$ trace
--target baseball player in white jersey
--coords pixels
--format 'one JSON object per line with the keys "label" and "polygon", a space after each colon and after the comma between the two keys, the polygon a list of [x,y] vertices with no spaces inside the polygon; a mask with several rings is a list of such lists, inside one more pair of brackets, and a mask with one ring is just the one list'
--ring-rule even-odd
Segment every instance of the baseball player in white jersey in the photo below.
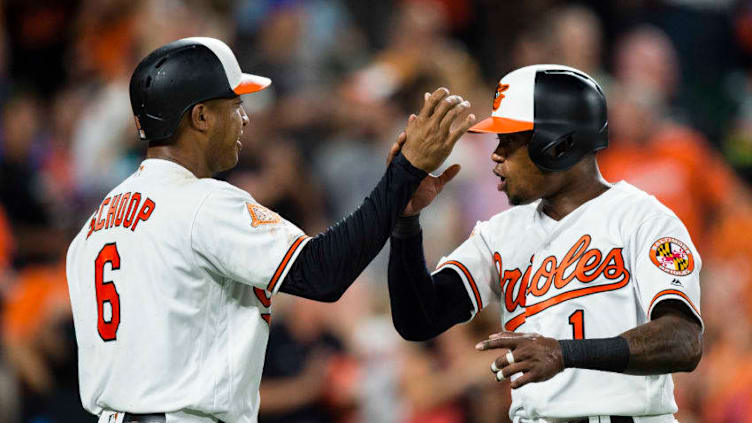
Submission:
{"label": "baseball player in white jersey", "polygon": [[389,280],[395,326],[405,339],[424,340],[471,318],[488,304],[499,303],[502,331],[477,345],[477,350],[502,349],[502,353],[490,366],[498,381],[510,378],[512,390],[511,420],[518,422],[621,422],[654,423],[673,422],[676,409],[670,372],[694,370],[702,354],[699,275],[702,261],[682,222],[655,198],[625,182],[610,184],[601,178],[594,152],[607,146],[606,99],[596,81],[576,69],[556,65],[538,65],[521,68],[504,76],[497,86],[492,116],[472,127],[472,131],[498,134],[499,144],[491,156],[499,190],[506,193],[513,207],[477,225],[468,239],[440,262],[431,276],[424,267],[418,212],[434,198],[430,195],[417,206],[405,210],[393,233]]}
{"label": "baseball player in white jersey", "polygon": [[379,184],[352,215],[312,239],[306,236],[299,228],[256,202],[249,193],[210,176],[237,164],[241,133],[249,121],[239,96],[260,90],[271,84],[269,79],[242,73],[231,50],[221,41],[209,38],[190,38],[172,42],[152,52],[136,67],[130,84],[131,101],[140,138],[148,142],[147,158],[132,175],[108,193],[70,245],[67,257],[67,276],[79,351],[80,392],[83,406],[103,422],[255,422],[260,402],[258,391],[269,331],[272,296],[279,291],[321,301],[336,301],[386,242],[399,214],[423,179],[447,157],[458,137],[474,123],[474,116],[467,114],[469,103],[441,88],[427,97],[419,119],[413,118],[398,141],[405,146],[393,158]]}

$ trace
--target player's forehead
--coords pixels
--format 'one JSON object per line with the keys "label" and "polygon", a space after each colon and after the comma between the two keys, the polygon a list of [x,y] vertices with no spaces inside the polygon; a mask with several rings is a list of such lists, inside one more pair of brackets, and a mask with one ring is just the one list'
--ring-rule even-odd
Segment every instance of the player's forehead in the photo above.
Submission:
{"label": "player's forehead", "polygon": [[499,141],[500,145],[516,145],[521,146],[529,143],[532,137],[532,131],[522,131],[520,132],[504,133],[500,133],[496,134]]}
{"label": "player's forehead", "polygon": [[223,97],[210,99],[205,101],[201,102],[212,108],[226,108],[232,106],[241,101],[241,96],[235,96],[233,97]]}

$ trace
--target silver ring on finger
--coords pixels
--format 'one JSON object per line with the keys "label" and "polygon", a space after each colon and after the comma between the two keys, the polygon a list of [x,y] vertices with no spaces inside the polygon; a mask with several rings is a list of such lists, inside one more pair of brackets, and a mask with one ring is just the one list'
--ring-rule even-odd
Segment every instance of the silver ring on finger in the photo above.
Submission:
{"label": "silver ring on finger", "polygon": [[515,362],[513,354],[511,350],[508,350],[506,354],[506,358],[508,362],[508,364],[511,364]]}

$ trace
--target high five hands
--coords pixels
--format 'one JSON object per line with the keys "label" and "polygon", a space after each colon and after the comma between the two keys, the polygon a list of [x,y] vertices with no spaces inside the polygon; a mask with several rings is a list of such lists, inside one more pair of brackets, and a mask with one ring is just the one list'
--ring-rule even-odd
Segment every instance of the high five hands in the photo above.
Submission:
{"label": "high five hands", "polygon": [[387,159],[387,166],[401,150],[404,157],[414,166],[429,173],[424,179],[401,214],[407,216],[418,214],[420,210],[428,206],[443,188],[460,171],[460,166],[455,164],[446,169],[440,176],[429,175],[440,166],[451,152],[456,142],[475,122],[475,116],[469,113],[470,103],[457,95],[449,95],[447,88],[439,88],[431,94],[425,94],[423,107],[417,116],[413,114],[409,117],[406,130],[401,133],[391,149]]}
{"label": "high five hands", "polygon": [[557,340],[532,333],[503,332],[490,335],[488,339],[477,344],[475,349],[482,351],[493,349],[504,349],[508,350],[491,364],[491,371],[496,374],[497,381],[501,381],[517,373],[523,374],[511,382],[511,388],[515,389],[532,382],[540,382],[550,379],[564,369],[564,364],[561,346]]}

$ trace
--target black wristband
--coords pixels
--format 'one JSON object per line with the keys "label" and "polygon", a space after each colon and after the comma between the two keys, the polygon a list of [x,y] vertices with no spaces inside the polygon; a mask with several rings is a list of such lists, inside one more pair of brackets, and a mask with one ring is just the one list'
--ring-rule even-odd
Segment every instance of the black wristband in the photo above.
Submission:
{"label": "black wristband", "polygon": [[628,367],[630,352],[627,340],[620,336],[611,338],[572,340],[559,340],[562,350],[562,355],[565,368],[577,368],[608,371],[622,373]]}
{"label": "black wristband", "polygon": [[399,216],[391,234],[392,237],[400,239],[404,239],[411,238],[417,235],[421,232],[421,228],[418,214],[411,216]]}

